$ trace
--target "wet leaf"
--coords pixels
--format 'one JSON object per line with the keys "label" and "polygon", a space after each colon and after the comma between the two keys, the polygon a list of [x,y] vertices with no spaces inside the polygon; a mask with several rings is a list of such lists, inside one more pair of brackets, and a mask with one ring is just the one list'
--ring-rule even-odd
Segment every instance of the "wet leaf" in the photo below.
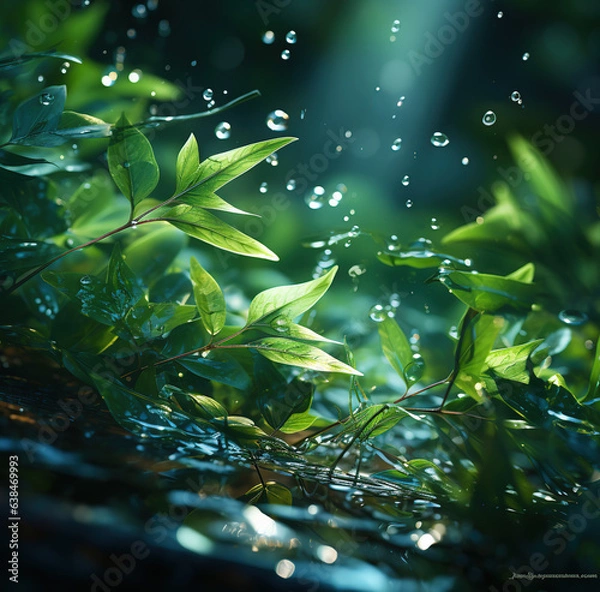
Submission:
{"label": "wet leaf", "polygon": [[524,344],[492,351],[487,357],[485,362],[489,370],[494,374],[513,381],[528,383],[531,375],[531,372],[528,364],[531,354],[545,341],[541,339]]}
{"label": "wet leaf", "polygon": [[196,179],[196,175],[199,165],[199,151],[197,141],[194,134],[190,134],[189,138],[181,149],[178,155],[176,165],[176,194],[180,193],[194,183]]}
{"label": "wet leaf", "polygon": [[279,317],[290,320],[294,319],[314,306],[325,293],[332,283],[338,268],[337,265],[320,278],[299,284],[272,288],[259,293],[252,301],[249,308],[246,326],[250,326],[259,323],[269,323]]}
{"label": "wet leaf", "polygon": [[226,316],[226,305],[224,297],[220,287],[214,279],[198,262],[194,257],[190,262],[190,271],[196,304],[205,328],[212,335],[217,335],[221,330],[225,324]]}
{"label": "wet leaf", "polygon": [[380,323],[378,323],[378,330],[384,354],[394,369],[409,385],[412,381],[407,379],[406,374],[406,369],[413,361],[413,352],[407,339],[402,330],[394,318],[387,317]]}
{"label": "wet leaf", "polygon": [[269,360],[283,364],[302,367],[308,369],[326,372],[337,372],[345,374],[362,376],[362,373],[336,359],[325,352],[313,346],[282,338],[265,338],[246,344],[250,347],[255,349]]}
{"label": "wet leaf", "polygon": [[115,126],[109,144],[107,156],[110,173],[118,188],[131,201],[132,209],[154,190],[159,180],[159,169],[150,143],[141,132],[131,126],[124,113]]}

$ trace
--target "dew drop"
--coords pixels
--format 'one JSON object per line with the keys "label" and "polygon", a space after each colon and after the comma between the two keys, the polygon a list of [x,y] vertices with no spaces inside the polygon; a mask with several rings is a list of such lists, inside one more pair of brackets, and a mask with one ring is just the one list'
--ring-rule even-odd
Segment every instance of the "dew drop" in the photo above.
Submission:
{"label": "dew drop", "polygon": [[285,39],[288,44],[295,44],[297,40],[297,36],[295,31],[294,30],[290,30],[286,35]]}
{"label": "dew drop", "polygon": [[408,186],[410,182],[410,178],[409,175],[404,175],[402,179],[402,185],[404,186]]}
{"label": "dew drop", "polygon": [[262,39],[263,43],[269,45],[273,43],[275,39],[275,35],[273,31],[272,30],[268,30],[263,34]]}
{"label": "dew drop", "polygon": [[396,19],[397,20],[394,20],[391,28],[391,32],[394,33],[398,33],[400,29],[400,20]]}
{"label": "dew drop", "polygon": [[529,60],[530,56],[529,52],[525,52],[522,57],[522,60],[525,61]]}
{"label": "dew drop", "polygon": [[90,276],[89,275],[85,275],[80,278],[80,284],[84,286],[91,284],[92,280]]}
{"label": "dew drop", "polygon": [[587,322],[588,318],[586,313],[571,309],[567,309],[559,312],[558,318],[564,323],[569,325],[578,326],[583,324]]}
{"label": "dew drop", "polygon": [[209,88],[205,89],[202,96],[205,101],[210,101],[213,97],[213,90]]}
{"label": "dew drop", "polygon": [[268,186],[267,182],[263,182],[260,184],[259,191],[260,193],[264,194],[268,192]]}
{"label": "dew drop", "polygon": [[309,208],[315,210],[320,209],[324,206],[325,202],[325,189],[321,186],[315,186],[311,192],[307,194],[305,198],[305,202]]}
{"label": "dew drop", "polygon": [[470,162],[468,157],[463,157],[461,163],[462,161],[462,165],[467,166],[469,163]]}
{"label": "dew drop", "polygon": [[266,123],[268,128],[274,131],[283,131],[287,129],[289,122],[289,115],[284,111],[280,109],[276,109],[267,116]]}
{"label": "dew drop", "polygon": [[376,323],[380,323],[384,321],[387,317],[386,312],[381,304],[376,304],[370,309],[369,314],[370,319]]}
{"label": "dew drop", "polygon": [[54,95],[53,95],[49,93],[42,93],[39,98],[39,100],[40,104],[44,106],[48,106],[52,104],[53,103],[55,99]]}
{"label": "dew drop", "polygon": [[291,53],[289,49],[286,49],[281,52],[281,59],[285,61],[289,60],[291,55]]}
{"label": "dew drop", "polygon": [[441,132],[435,132],[431,138],[431,142],[433,146],[438,147],[446,147],[450,142],[448,136]]}
{"label": "dew drop", "polygon": [[482,121],[485,126],[491,126],[495,124],[497,119],[496,115],[493,111],[489,110],[483,115]]}
{"label": "dew drop", "polygon": [[218,139],[223,140],[230,138],[231,134],[231,126],[228,122],[224,121],[218,124],[215,128],[215,134]]}
{"label": "dew drop", "polygon": [[402,139],[400,138],[396,138],[393,142],[391,146],[391,149],[394,151],[399,151],[401,148],[402,143]]}
{"label": "dew drop", "polygon": [[408,364],[404,370],[404,376],[407,383],[412,384],[420,380],[423,374],[425,366],[422,357],[418,354],[413,354],[413,361],[409,364]]}

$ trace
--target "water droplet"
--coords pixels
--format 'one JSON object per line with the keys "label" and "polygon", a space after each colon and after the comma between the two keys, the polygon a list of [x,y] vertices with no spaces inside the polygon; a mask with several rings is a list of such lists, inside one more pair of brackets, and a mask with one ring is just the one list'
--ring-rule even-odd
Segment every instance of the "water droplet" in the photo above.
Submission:
{"label": "water droplet", "polygon": [[129,161],[125,161],[125,163],[124,161],[122,165],[123,167],[123,168],[127,169],[131,167],[131,163]]}
{"label": "water droplet", "polygon": [[281,59],[285,61],[289,60],[291,55],[291,54],[290,50],[286,49],[281,52]]}
{"label": "water droplet", "polygon": [[118,78],[118,73],[115,68],[109,67],[105,72],[101,79],[102,85],[106,87],[110,87],[114,85]]}
{"label": "water droplet", "polygon": [[159,21],[158,30],[159,36],[163,37],[167,37],[171,34],[171,29],[169,21],[165,19],[163,19]]}
{"label": "water droplet", "polygon": [[437,218],[433,217],[432,219],[431,217],[431,223],[430,225],[432,230],[438,230],[440,227],[439,222],[438,224]]}
{"label": "water droplet", "polygon": [[263,34],[262,39],[263,43],[269,45],[273,43],[275,39],[275,35],[273,31],[269,30]]}
{"label": "water droplet", "polygon": [[387,317],[387,314],[384,308],[381,304],[376,304],[370,309],[369,314],[370,319],[375,322],[380,323],[384,321]]}
{"label": "water droplet", "polygon": [[351,266],[349,270],[348,271],[348,275],[353,278],[355,278],[362,275],[366,272],[366,268],[364,265],[360,265],[356,264],[356,265]]}
{"label": "water droplet", "polygon": [[510,97],[513,102],[518,102],[521,98],[520,92],[515,90],[511,93]]}
{"label": "water droplet", "polygon": [[497,14],[497,18],[500,19],[504,16],[503,12],[501,11],[500,10]]}
{"label": "water droplet", "polygon": [[214,94],[213,90],[209,88],[205,89],[202,96],[205,101],[209,101],[213,98],[213,94]]}
{"label": "water droplet", "polygon": [[463,157],[461,162],[463,163],[461,164],[465,166],[469,164],[469,162],[470,162],[468,157]]}
{"label": "water droplet", "polygon": [[402,185],[404,186],[408,186],[410,182],[410,178],[409,175],[404,175],[402,179]]}
{"label": "water droplet", "polygon": [[401,147],[402,143],[402,139],[400,138],[396,138],[398,139],[395,139],[391,146],[392,150],[395,151],[399,151]]}
{"label": "water droplet", "polygon": [[306,109],[302,109],[300,113],[300,119],[303,120],[305,119],[306,113]]}
{"label": "water droplet", "polygon": [[55,99],[54,95],[53,95],[49,93],[42,93],[39,98],[39,101],[41,105],[47,106],[51,105],[54,101]]}
{"label": "water droplet", "polygon": [[134,69],[128,76],[128,80],[132,83],[136,84],[140,80],[142,75],[142,71],[138,69]]}
{"label": "water droplet", "polygon": [[277,153],[273,153],[273,154],[267,157],[266,159],[266,163],[269,164],[274,167],[279,165],[278,157]]}
{"label": "water droplet", "polygon": [[317,186],[313,188],[312,192],[308,193],[306,197],[305,196],[305,201],[309,208],[314,210],[319,209],[323,207],[325,202],[325,189],[321,186]]}
{"label": "water droplet", "polygon": [[80,278],[80,284],[84,286],[89,285],[92,283],[92,279],[89,275],[85,275]]}
{"label": "water droplet", "polygon": [[147,9],[145,5],[143,4],[136,4],[132,9],[132,15],[136,18],[145,18],[147,15]]}
{"label": "water droplet", "polygon": [[193,67],[197,66],[197,60],[192,60],[190,64],[192,68]]}
{"label": "water droplet", "polygon": [[423,374],[425,366],[424,362],[422,358],[419,354],[413,354],[413,361],[409,364],[408,364],[404,370],[404,376],[407,383],[412,384],[420,380]]}
{"label": "water droplet", "polygon": [[267,193],[268,189],[268,185],[267,182],[262,182],[260,185],[259,189],[260,193],[264,194]]}
{"label": "water droplet", "polygon": [[530,57],[530,56],[529,52],[525,52],[522,57],[523,62],[524,61],[527,61]]}
{"label": "water droplet", "polygon": [[495,124],[497,119],[496,115],[493,111],[489,110],[483,115],[482,121],[485,126],[491,126]]}
{"label": "water droplet", "polygon": [[286,185],[286,189],[289,191],[294,191],[296,187],[296,180],[294,179],[289,179]]}
{"label": "water droplet", "polygon": [[588,316],[583,312],[571,309],[567,309],[559,312],[558,318],[564,323],[570,325],[578,326],[583,324],[588,321]]}
{"label": "water droplet", "polygon": [[274,131],[283,131],[287,129],[289,122],[289,115],[284,111],[280,109],[276,109],[267,116],[266,123],[268,128]]}
{"label": "water droplet", "polygon": [[389,298],[389,305],[395,309],[399,307],[401,303],[400,295],[396,293],[392,293]]}
{"label": "water droplet", "polygon": [[295,44],[297,40],[297,36],[295,31],[294,30],[290,30],[286,35],[285,39],[288,44]]}
{"label": "water droplet", "polygon": [[413,201],[409,199],[407,199],[405,203],[405,205],[407,208],[411,208],[413,205]]}
{"label": "water droplet", "polygon": [[394,33],[395,33],[399,32],[400,28],[400,20],[396,19],[397,20],[394,20],[391,28],[391,32]]}
{"label": "water droplet", "polygon": [[438,147],[444,147],[448,145],[450,141],[448,137],[444,133],[440,132],[435,132],[431,138],[431,142],[433,146]]}
{"label": "water droplet", "polygon": [[228,122],[224,121],[218,124],[215,128],[215,134],[218,139],[223,140],[230,138],[231,134],[231,126]]}
{"label": "water droplet", "polygon": [[406,97],[405,96],[401,96],[398,100],[397,102],[397,106],[400,107],[402,106],[404,101],[405,101]]}

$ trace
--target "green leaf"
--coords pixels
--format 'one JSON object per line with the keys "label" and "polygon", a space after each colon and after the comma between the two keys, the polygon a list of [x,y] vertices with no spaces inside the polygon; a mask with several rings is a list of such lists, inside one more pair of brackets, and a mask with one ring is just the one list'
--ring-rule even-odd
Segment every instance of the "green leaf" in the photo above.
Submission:
{"label": "green leaf", "polygon": [[494,375],[517,382],[528,383],[530,379],[531,373],[528,367],[528,362],[531,355],[545,340],[540,339],[524,344],[491,351],[485,360],[488,370],[492,371]]}
{"label": "green leaf", "polygon": [[[14,112],[12,136],[9,142],[14,144],[52,146],[61,144],[64,140],[58,137],[53,141],[51,136],[46,137],[48,132],[53,132],[58,127],[66,99],[66,85],[45,87],[33,97],[21,103]],[[37,135],[43,138],[42,143],[38,144]]]}
{"label": "green leaf", "polygon": [[276,261],[280,260],[276,254],[259,242],[243,233],[204,210],[181,204],[169,209],[167,215],[162,215],[159,219],[164,220],[191,236],[221,249],[241,255]]}
{"label": "green leaf", "polygon": [[503,310],[509,307],[529,311],[536,300],[537,290],[533,284],[500,276],[485,274],[445,270],[438,274],[437,279],[452,293],[460,300],[468,306],[480,312],[494,312]]}
{"label": "green leaf", "polygon": [[83,114],[72,111],[64,111],[61,117],[58,127],[53,133],[58,136],[63,138],[65,142],[68,138],[75,139],[108,138],[111,134],[111,124],[107,123],[100,119],[87,114]]}
{"label": "green leaf", "polygon": [[459,340],[455,352],[455,366],[456,384],[475,399],[480,400],[481,396],[475,386],[479,381],[485,362],[493,346],[499,331],[504,322],[502,318],[478,313],[474,309],[469,309],[463,318],[461,324]]}
{"label": "green leaf", "polygon": [[269,323],[279,316],[284,319],[291,320],[302,314],[315,305],[328,289],[333,281],[339,267],[335,266],[321,278],[298,284],[273,288],[264,291],[258,294],[252,301],[249,308],[246,327],[260,322]]}
{"label": "green leaf", "polygon": [[[177,360],[178,364],[195,375],[210,380],[231,386],[238,389],[243,390],[248,388],[250,384],[250,378],[247,372],[237,360],[225,350],[211,350],[206,356],[188,357]],[[191,351],[188,348],[184,351]]]}
{"label": "green leaf", "polygon": [[535,273],[535,265],[531,262],[524,265],[520,268],[509,274],[505,278],[513,280],[528,283],[532,283],[534,279]]}
{"label": "green leaf", "polygon": [[248,503],[252,504],[262,501],[269,504],[287,505],[291,506],[293,500],[291,491],[286,487],[273,481],[269,481],[263,485],[262,483],[253,487],[244,494],[244,497],[249,498]]}
{"label": "green leaf", "polygon": [[248,145],[211,156],[200,164],[196,172],[192,187],[201,185],[206,193],[214,192],[237,177],[249,170],[276,151],[296,140],[297,139],[289,137],[272,139]]}
{"label": "green leaf", "polygon": [[194,257],[190,262],[190,271],[196,305],[201,316],[202,323],[207,331],[212,335],[217,335],[221,330],[225,324],[226,316],[226,305],[224,296],[218,284],[214,279],[198,262]]}
{"label": "green leaf", "polygon": [[162,393],[170,399],[174,400],[179,408],[193,417],[207,420],[227,418],[228,414],[227,410],[219,402],[212,398],[201,394],[184,392],[185,391],[169,385],[162,389]]}
{"label": "green leaf", "polygon": [[24,53],[16,57],[8,57],[0,59],[0,69],[15,67],[32,60],[48,57],[74,62],[78,64],[82,64],[82,61],[77,57],[69,54],[58,52],[55,50],[50,50],[46,51],[29,53]]}
{"label": "green leaf", "polygon": [[289,383],[272,363],[262,357],[257,356],[254,361],[254,383],[252,395],[256,400],[260,412],[270,426],[276,430],[280,429],[293,414],[303,414],[310,409],[314,387],[311,383],[295,379]]}
{"label": "green leaf", "polygon": [[[241,215],[260,217],[259,215],[240,209],[230,204],[213,192],[206,192],[201,185],[194,189],[188,190],[182,196],[177,198],[175,204],[184,204],[198,208],[221,211]],[[164,209],[159,209],[158,214],[164,213]],[[169,207],[167,205],[167,213]]]}
{"label": "green leaf", "polygon": [[9,272],[22,272],[36,267],[45,263],[58,254],[63,251],[53,243],[0,235],[0,267],[2,273]]}
{"label": "green leaf", "polygon": [[133,127],[123,114],[115,126],[108,148],[108,163],[110,173],[118,188],[131,201],[132,209],[153,191],[159,181],[159,169],[150,143],[143,134]]}
{"label": "green leaf", "polygon": [[196,179],[196,175],[199,165],[199,151],[197,141],[193,133],[192,133],[178,154],[176,165],[176,194],[180,193],[194,183]]}
{"label": "green leaf", "polygon": [[175,303],[149,303],[142,299],[140,304],[133,306],[119,323],[115,323],[118,328],[126,327],[129,333],[136,338],[148,341],[167,335],[175,328],[192,320],[196,315],[196,307],[189,305],[183,305]]}
{"label": "green leaf", "polygon": [[300,432],[309,428],[317,421],[318,417],[308,412],[292,414],[283,425],[279,427],[279,431],[286,434],[294,434]]}
{"label": "green leaf", "polygon": [[590,374],[588,388],[584,400],[589,402],[597,398],[600,394],[600,338],[597,343],[594,358],[592,369]]}
{"label": "green leaf", "polygon": [[357,434],[359,439],[363,440],[374,437],[386,432],[393,427],[402,419],[410,415],[410,413],[398,406],[383,404],[375,404],[362,409],[349,418],[343,425],[342,429],[338,434],[338,438],[349,433]]}
{"label": "green leaf", "polygon": [[447,265],[451,262],[467,267],[466,261],[454,257],[427,249],[419,250],[415,249],[413,250],[394,253],[384,252],[378,252],[377,256],[380,261],[385,264],[392,267],[403,266],[408,266],[419,269],[437,267],[443,264]]}
{"label": "green leaf", "polygon": [[315,332],[308,328],[290,321],[285,317],[277,317],[269,323],[262,323],[258,322],[253,324],[253,327],[269,335],[283,337],[305,341],[314,341],[331,343],[341,345],[341,342],[329,339]]}
{"label": "green leaf", "polygon": [[386,317],[382,322],[378,324],[378,330],[380,337],[384,354],[396,372],[409,384],[414,381],[409,380],[406,375],[406,370],[408,366],[414,362],[413,357],[413,352],[407,339],[403,332],[394,318]]}
{"label": "green leaf", "polygon": [[284,364],[325,372],[336,372],[353,375],[362,376],[362,373],[331,356],[325,352],[313,346],[282,338],[264,338],[247,344],[247,346],[255,349],[263,356],[272,361]]}
{"label": "green leaf", "polygon": [[10,167],[18,167],[29,166],[37,164],[47,164],[50,162],[41,158],[32,158],[9,152],[3,149],[0,149],[0,165]]}

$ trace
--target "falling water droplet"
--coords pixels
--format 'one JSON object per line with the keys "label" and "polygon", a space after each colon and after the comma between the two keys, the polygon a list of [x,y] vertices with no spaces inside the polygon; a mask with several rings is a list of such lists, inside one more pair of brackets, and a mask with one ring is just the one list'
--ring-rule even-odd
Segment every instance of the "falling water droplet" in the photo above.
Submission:
{"label": "falling water droplet", "polygon": [[287,129],[289,121],[289,115],[284,111],[280,109],[276,109],[267,116],[266,123],[268,128],[274,131],[283,131]]}
{"label": "falling water droplet", "polygon": [[266,159],[266,163],[269,164],[274,167],[278,166],[279,162],[277,153],[273,153],[273,154],[267,157]]}
{"label": "falling water droplet", "polygon": [[501,11],[500,10],[497,14],[497,18],[500,19],[504,16],[503,12]]}
{"label": "falling water droplet", "polygon": [[409,175],[404,175],[401,181],[403,186],[408,186],[410,182],[410,178]]}
{"label": "falling water droplet", "polygon": [[44,106],[48,106],[52,104],[53,103],[55,99],[54,95],[53,95],[49,93],[42,93],[39,98],[39,100],[40,104]]}
{"label": "falling water droplet", "polygon": [[405,101],[406,97],[405,96],[401,96],[398,100],[397,102],[397,106],[400,107],[402,106],[404,101]]}
{"label": "falling water droplet", "polygon": [[588,318],[587,314],[583,312],[571,309],[567,309],[559,312],[558,318],[564,323],[569,325],[578,326],[583,324],[587,322]]}
{"label": "falling water droplet", "polygon": [[294,30],[290,30],[286,35],[285,39],[288,44],[295,44],[297,40],[297,36],[295,31]]}
{"label": "falling water droplet", "polygon": [[524,61],[527,61],[530,57],[530,56],[529,52],[525,52],[522,57],[523,62]]}
{"label": "falling water droplet", "polygon": [[431,142],[433,146],[438,147],[444,147],[448,145],[450,141],[448,137],[444,133],[440,132],[435,132],[431,138]]}
{"label": "falling water droplet", "polygon": [[305,202],[309,208],[314,210],[319,209],[323,207],[325,202],[325,189],[321,186],[315,186],[311,192],[307,194],[305,198]]}
{"label": "falling water droplet", "polygon": [[413,201],[409,199],[407,199],[405,203],[406,208],[411,208],[413,205]]}
{"label": "falling water droplet", "polygon": [[430,226],[432,230],[438,230],[440,227],[439,222],[438,224],[437,218],[433,217],[432,219],[431,217],[431,222]]}
{"label": "falling water droplet", "polygon": [[393,142],[391,146],[391,149],[394,151],[399,151],[401,148],[402,143],[402,139],[400,138],[396,138]]}
{"label": "falling water droplet", "polygon": [[497,119],[496,115],[493,111],[489,110],[483,115],[482,121],[485,126],[491,126],[495,124]]}
{"label": "falling water droplet", "polygon": [[391,28],[391,32],[394,33],[395,33],[399,32],[400,28],[400,20],[396,19],[397,20],[394,20]]}
{"label": "falling water droplet", "polygon": [[515,90],[511,93],[510,97],[513,102],[518,102],[521,98],[520,92]]}
{"label": "falling water droplet", "polygon": [[215,128],[215,134],[218,139],[223,140],[230,138],[231,134],[231,125],[227,122],[223,121],[218,124]]}
{"label": "falling water droplet", "polygon": [[281,59],[285,61],[289,60],[291,55],[291,53],[289,49],[286,49],[281,52]]}
{"label": "falling water droplet", "polygon": [[205,101],[210,101],[213,97],[213,90],[209,88],[205,89],[202,96]]}
{"label": "falling water droplet", "polygon": [[286,185],[286,189],[289,191],[294,191],[296,187],[296,180],[294,179],[289,179]]}
{"label": "falling water droplet", "polygon": [[404,370],[404,376],[407,383],[412,384],[418,381],[422,377],[424,370],[425,364],[420,354],[414,354],[412,362],[408,364]]}
{"label": "falling water droplet", "polygon": [[269,30],[263,34],[262,39],[263,43],[269,45],[273,43],[275,39],[275,35],[273,31]]}
{"label": "falling water droplet", "polygon": [[260,193],[264,194],[268,192],[268,186],[267,182],[263,182],[260,184],[259,191]]}

